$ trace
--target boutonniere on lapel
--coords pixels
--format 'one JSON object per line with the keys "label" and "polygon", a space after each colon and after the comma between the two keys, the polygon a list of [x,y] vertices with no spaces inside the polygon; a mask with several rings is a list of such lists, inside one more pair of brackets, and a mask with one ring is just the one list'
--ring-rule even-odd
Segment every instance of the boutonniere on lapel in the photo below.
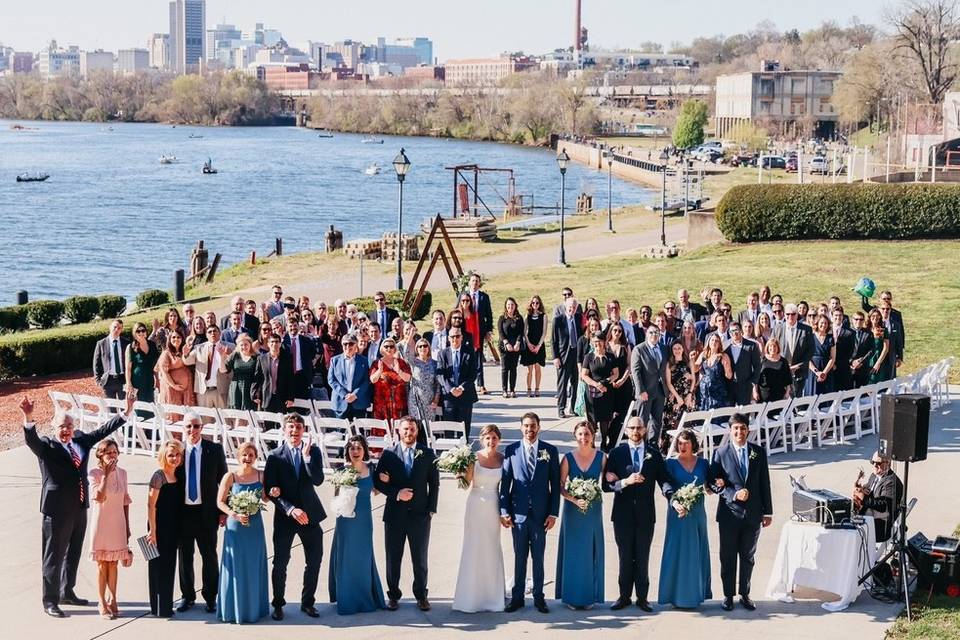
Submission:
{"label": "boutonniere on lapel", "polygon": [[650,452],[646,452],[644,459],[646,461],[651,460],[653,456],[652,455]]}
{"label": "boutonniere on lapel", "polygon": [[757,458],[757,454],[755,450],[751,450],[748,457],[750,461],[751,460],[755,460]]}
{"label": "boutonniere on lapel", "polygon": [[545,449],[540,451],[538,459],[541,461],[549,462],[550,458],[550,456],[549,452]]}
{"label": "boutonniere on lapel", "polygon": [[418,459],[423,453],[423,450],[419,449],[416,449],[413,456],[414,460]]}

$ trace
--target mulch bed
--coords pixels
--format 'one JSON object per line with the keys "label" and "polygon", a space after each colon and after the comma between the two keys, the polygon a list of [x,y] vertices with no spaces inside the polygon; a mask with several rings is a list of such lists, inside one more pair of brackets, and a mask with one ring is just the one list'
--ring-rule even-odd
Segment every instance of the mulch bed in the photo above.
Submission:
{"label": "mulch bed", "polygon": [[99,396],[103,394],[88,369],[74,372],[24,378],[0,383],[0,451],[22,445],[22,416],[18,407],[22,395],[28,394],[35,403],[34,416],[42,431],[53,417],[53,405],[49,398],[48,391],[53,390]]}

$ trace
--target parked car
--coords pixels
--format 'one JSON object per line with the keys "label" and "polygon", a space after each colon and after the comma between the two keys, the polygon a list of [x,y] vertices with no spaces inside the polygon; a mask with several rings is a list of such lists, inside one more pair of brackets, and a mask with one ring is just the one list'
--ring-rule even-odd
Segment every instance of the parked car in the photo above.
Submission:
{"label": "parked car", "polygon": [[785,171],[789,173],[793,173],[798,171],[798,160],[796,154],[786,159],[785,167]]}
{"label": "parked car", "polygon": [[817,155],[810,161],[810,174],[827,174],[830,172],[829,163],[826,157]]}
{"label": "parked car", "polygon": [[745,166],[756,166],[757,156],[754,154],[741,153],[731,156],[730,165],[734,167]]}
{"label": "parked car", "polygon": [[769,155],[762,156],[758,161],[764,169],[786,169],[786,160],[783,156]]}

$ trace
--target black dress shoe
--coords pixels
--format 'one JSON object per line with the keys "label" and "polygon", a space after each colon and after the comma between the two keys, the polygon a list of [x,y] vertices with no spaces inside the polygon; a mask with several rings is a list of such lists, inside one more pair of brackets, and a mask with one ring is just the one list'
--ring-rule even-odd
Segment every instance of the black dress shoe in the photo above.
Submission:
{"label": "black dress shoe", "polygon": [[176,609],[177,612],[183,613],[189,610],[194,606],[195,602],[193,601],[183,601]]}
{"label": "black dress shoe", "polygon": [[284,614],[282,606],[275,606],[272,611],[271,616],[273,620],[280,621],[284,619]]}
{"label": "black dress shoe", "polygon": [[541,600],[542,601],[535,601],[534,605],[537,610],[541,613],[545,614],[549,613],[549,609],[545,601]]}
{"label": "black dress shoe", "polygon": [[80,598],[74,594],[65,594],[60,600],[60,604],[63,604],[75,606],[89,606],[89,600]]}
{"label": "black dress shoe", "polygon": [[748,611],[754,611],[756,608],[756,606],[749,596],[745,595],[741,595],[740,600],[741,605]]}
{"label": "black dress shoe", "polygon": [[611,610],[616,611],[621,610],[630,605],[631,601],[627,599],[620,598],[613,603],[610,608]]}
{"label": "black dress shoe", "polygon": [[312,618],[319,618],[319,613],[313,605],[301,605],[301,611],[305,613],[308,616]]}
{"label": "black dress shoe", "polygon": [[216,607],[216,603],[207,602],[205,605],[205,611],[208,613],[212,613],[216,612],[217,608]]}
{"label": "black dress shoe", "polygon": [[425,612],[431,610],[431,605],[427,598],[425,597],[417,600],[417,606],[420,610]]}
{"label": "black dress shoe", "polygon": [[394,611],[398,610],[398,601],[394,599],[389,599],[386,604],[386,609],[389,611]]}
{"label": "black dress shoe", "polygon": [[522,601],[510,601],[506,606],[504,610],[505,612],[510,613],[517,611],[525,606]]}
{"label": "black dress shoe", "polygon": [[733,597],[725,597],[720,607],[725,611],[733,611]]}
{"label": "black dress shoe", "polygon": [[647,613],[652,613],[653,609],[649,602],[645,599],[638,599],[636,603],[637,607],[643,611]]}
{"label": "black dress shoe", "polygon": [[568,417],[564,410],[560,409],[559,411],[558,409],[558,418],[563,419],[567,418]]}
{"label": "black dress shoe", "polygon": [[58,605],[53,604],[51,605],[45,605],[44,610],[46,614],[52,617],[59,618],[63,618],[67,617],[65,613],[60,609]]}

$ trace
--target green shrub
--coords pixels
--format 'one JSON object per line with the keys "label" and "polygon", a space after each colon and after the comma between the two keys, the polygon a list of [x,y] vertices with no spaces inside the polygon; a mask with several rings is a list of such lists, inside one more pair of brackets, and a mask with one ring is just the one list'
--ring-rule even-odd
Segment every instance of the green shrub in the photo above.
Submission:
{"label": "green shrub", "polygon": [[27,317],[30,324],[42,329],[48,329],[58,325],[64,315],[64,303],[56,300],[39,300],[27,303]]}
{"label": "green shrub", "polygon": [[[0,340],[0,379],[5,379],[35,375],[44,375],[82,369],[90,369],[96,342],[107,335],[109,328],[107,322],[95,322],[81,325],[62,326],[46,331],[32,331],[14,336],[7,336]],[[125,327],[125,334],[129,337],[131,327]]]}
{"label": "green shrub", "polygon": [[143,309],[161,306],[170,302],[170,296],[168,292],[156,289],[149,289],[140,293],[136,298],[136,302],[138,309]]}
{"label": "green shrub", "polygon": [[26,305],[17,305],[3,308],[0,308],[0,333],[8,333],[27,330],[29,326]]}
{"label": "green shrub", "polygon": [[95,318],[99,309],[99,303],[96,297],[92,296],[74,296],[64,300],[64,315],[73,324],[80,324],[89,322]]}
{"label": "green shrub", "polygon": [[[399,310],[403,314],[410,316],[415,321],[419,321],[427,317],[430,313],[432,302],[432,294],[428,291],[424,291],[419,307],[414,313],[410,313],[409,310],[401,308],[401,304],[405,295],[405,291],[401,290],[386,292],[387,307]],[[348,301],[357,306],[358,310],[371,317],[376,307],[372,296],[364,296]]]}
{"label": "green shrub", "polygon": [[102,319],[112,319],[120,316],[126,308],[127,304],[125,297],[118,295],[106,294],[98,297],[98,316]]}
{"label": "green shrub", "polygon": [[960,187],[955,185],[922,183],[898,184],[859,184],[771,185],[741,185],[731,188],[719,202],[716,213],[718,227],[727,239],[736,242],[813,239],[888,239],[960,238]]}

